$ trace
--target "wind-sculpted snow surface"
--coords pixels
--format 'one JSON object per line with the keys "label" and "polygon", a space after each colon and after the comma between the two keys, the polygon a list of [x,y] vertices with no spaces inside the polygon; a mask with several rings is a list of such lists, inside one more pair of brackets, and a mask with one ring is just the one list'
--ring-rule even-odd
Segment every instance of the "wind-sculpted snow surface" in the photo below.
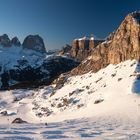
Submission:
{"label": "wind-sculpted snow surface", "polygon": [[78,140],[82,139],[87,140],[94,140],[92,139],[99,140],[136,140],[140,139],[140,135],[139,133],[140,127],[138,123],[132,122],[125,122],[121,120],[110,118],[105,118],[107,117],[98,118],[94,117],[91,119],[86,119],[88,118],[82,119],[72,120],[54,123],[48,123],[48,126],[44,125],[44,123],[36,124],[32,124],[12,125],[1,125],[0,128],[0,139],[9,140],[43,140],[47,139],[60,140]]}

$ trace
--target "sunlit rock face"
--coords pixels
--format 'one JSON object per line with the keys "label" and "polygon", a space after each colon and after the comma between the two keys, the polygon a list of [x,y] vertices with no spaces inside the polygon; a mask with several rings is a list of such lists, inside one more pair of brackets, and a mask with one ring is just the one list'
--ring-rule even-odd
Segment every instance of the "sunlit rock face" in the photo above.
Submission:
{"label": "sunlit rock face", "polygon": [[102,68],[107,66],[109,64],[117,64],[123,61],[130,59],[134,59],[139,60],[140,58],[140,12],[134,12],[127,15],[124,20],[116,31],[109,35],[109,37],[102,43],[101,43],[94,48],[90,57],[90,59],[88,59],[77,68],[75,68],[72,72],[72,74],[80,74],[85,73],[91,71],[96,72]]}
{"label": "sunlit rock face", "polygon": [[72,41],[72,45],[71,46],[67,44],[60,50],[58,54],[61,55],[66,55],[75,59],[79,61],[83,61],[85,59],[90,55],[91,55],[94,48],[97,48],[95,47],[104,41],[105,40],[97,39],[96,39],[92,36],[88,37],[85,37],[77,39],[75,39]]}
{"label": "sunlit rock face", "polygon": [[72,48],[70,52],[71,56],[78,59],[78,60],[82,60],[81,61],[88,57],[91,53],[94,48],[99,44],[102,42],[104,41],[102,40],[98,40],[93,38],[95,37],[84,37],[82,38],[73,40],[72,43]]}
{"label": "sunlit rock face", "polygon": [[17,60],[18,62],[18,64],[8,69],[6,69],[1,73],[0,78],[0,89],[5,89],[30,88],[36,88],[42,85],[48,85],[58,76],[62,73],[68,72],[69,71],[76,67],[79,63],[74,60],[75,59],[71,59],[64,57],[58,56],[54,56],[47,59],[44,58],[46,57],[40,57],[36,59],[41,59],[37,61],[38,64],[30,64],[30,61],[29,63],[28,59]]}

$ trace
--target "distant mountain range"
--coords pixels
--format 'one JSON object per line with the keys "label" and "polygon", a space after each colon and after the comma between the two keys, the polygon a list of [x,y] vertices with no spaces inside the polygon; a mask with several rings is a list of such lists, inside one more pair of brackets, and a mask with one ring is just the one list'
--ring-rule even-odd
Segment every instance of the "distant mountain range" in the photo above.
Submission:
{"label": "distant mountain range", "polygon": [[46,49],[42,38],[38,35],[31,35],[27,36],[23,42],[23,44],[20,43],[17,37],[16,37],[11,40],[9,39],[8,35],[4,34],[4,35],[0,36],[0,58],[1,56],[0,63],[0,89],[22,88],[37,87],[44,84],[49,84],[59,75],[72,69],[78,65],[80,63],[73,59],[55,55],[53,51],[46,51]]}
{"label": "distant mountain range", "polygon": [[82,61],[91,54],[95,47],[104,41],[104,40],[94,38],[93,36],[85,36],[85,37],[77,39],[74,39],[72,42],[72,46],[71,46],[67,44],[66,45],[60,52],[61,55],[67,54],[67,55],[80,61]]}
{"label": "distant mountain range", "polygon": [[[6,34],[0,41],[0,89],[5,91],[0,91],[0,115],[1,133],[0,137],[4,138],[17,138],[17,134],[22,134],[24,129],[25,135],[32,136],[32,134],[39,134],[41,139],[52,138],[77,139],[79,134],[83,139],[105,139],[140,139],[139,130],[140,108],[140,100],[139,96],[140,92],[140,18],[140,12],[135,12],[128,14],[116,31],[111,33],[105,40],[98,40],[93,37],[85,37],[73,40],[71,45],[67,45],[59,51],[46,51],[44,46],[43,39],[39,36],[28,36],[21,45],[17,38],[9,40]],[[41,131],[34,130],[41,127]],[[90,123],[92,119],[95,123]],[[54,132],[55,137],[51,137]],[[21,130],[21,126],[25,127]],[[27,132],[30,128],[31,132]],[[19,123],[24,123],[23,126]],[[33,124],[36,123],[37,127]],[[51,128],[51,131],[47,131]],[[21,137],[23,138],[24,133]]]}
{"label": "distant mountain range", "polygon": [[123,61],[130,59],[134,59],[139,60],[140,58],[140,12],[134,12],[129,14],[128,14],[124,20],[116,31],[111,33],[105,40],[101,40],[94,38],[94,36],[85,37],[73,40],[71,45],[66,44],[60,51],[46,51],[46,49],[42,38],[38,35],[30,35],[26,37],[22,44],[20,42],[16,36],[10,40],[7,34],[3,34],[5,35],[0,36],[0,57],[1,55],[0,64],[0,85],[1,89],[31,87],[37,87],[44,84],[49,84],[57,77],[62,73],[70,71],[70,75],[74,75],[87,73],[91,71],[96,72],[110,64],[117,64]]}

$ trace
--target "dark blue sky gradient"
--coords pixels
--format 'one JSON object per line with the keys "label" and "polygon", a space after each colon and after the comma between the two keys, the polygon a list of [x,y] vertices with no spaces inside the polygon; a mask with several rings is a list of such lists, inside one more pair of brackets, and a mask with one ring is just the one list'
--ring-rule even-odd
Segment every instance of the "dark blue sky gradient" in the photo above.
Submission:
{"label": "dark blue sky gradient", "polygon": [[136,10],[140,10],[140,0],[0,0],[0,34],[7,33],[11,37],[18,36],[21,41],[29,34],[40,34],[43,38],[47,49],[53,49],[60,48],[67,43],[71,44],[71,42],[74,38],[78,38],[87,35],[93,34],[100,38],[105,38],[108,34],[116,29],[127,14]]}

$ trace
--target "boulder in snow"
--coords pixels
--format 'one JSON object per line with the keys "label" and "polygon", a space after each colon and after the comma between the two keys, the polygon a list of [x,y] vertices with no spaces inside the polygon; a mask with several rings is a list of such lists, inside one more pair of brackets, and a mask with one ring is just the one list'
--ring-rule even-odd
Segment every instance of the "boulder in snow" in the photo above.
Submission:
{"label": "boulder in snow", "polygon": [[11,122],[13,123],[17,123],[19,124],[24,123],[28,123],[20,118],[16,118],[16,119]]}

